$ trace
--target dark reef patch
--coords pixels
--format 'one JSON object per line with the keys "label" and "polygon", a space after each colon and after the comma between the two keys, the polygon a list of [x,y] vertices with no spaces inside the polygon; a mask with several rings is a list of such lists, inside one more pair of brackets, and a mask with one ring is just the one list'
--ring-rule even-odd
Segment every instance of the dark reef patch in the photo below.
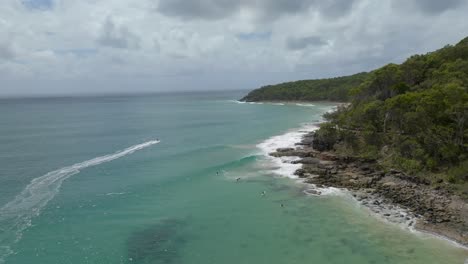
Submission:
{"label": "dark reef patch", "polygon": [[132,261],[132,263],[176,263],[179,256],[180,250],[185,244],[187,239],[183,235],[181,231],[185,224],[185,222],[177,219],[166,219],[157,224],[131,234],[127,240],[127,253],[128,259]]}

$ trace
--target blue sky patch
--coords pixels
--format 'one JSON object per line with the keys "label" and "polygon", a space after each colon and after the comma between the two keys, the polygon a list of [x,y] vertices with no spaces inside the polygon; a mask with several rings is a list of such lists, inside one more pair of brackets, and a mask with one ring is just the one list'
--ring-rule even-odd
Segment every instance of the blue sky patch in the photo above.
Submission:
{"label": "blue sky patch", "polygon": [[243,33],[237,34],[237,38],[241,39],[242,40],[249,41],[268,40],[271,38],[272,33],[269,31],[265,32],[259,32]]}
{"label": "blue sky patch", "polygon": [[45,10],[52,9],[54,5],[54,0],[22,0],[22,4],[28,8],[33,9]]}

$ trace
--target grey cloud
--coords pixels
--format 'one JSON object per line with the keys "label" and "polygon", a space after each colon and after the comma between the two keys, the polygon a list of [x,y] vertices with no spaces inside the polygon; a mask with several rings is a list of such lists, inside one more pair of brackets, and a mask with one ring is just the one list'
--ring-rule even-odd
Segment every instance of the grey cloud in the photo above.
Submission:
{"label": "grey cloud", "polygon": [[330,0],[326,2],[315,0],[223,0],[160,0],[158,8],[159,12],[167,16],[179,17],[185,19],[197,19],[214,20],[226,18],[230,16],[241,9],[248,9],[253,10],[259,20],[264,21],[274,20],[284,15],[298,14],[306,12],[312,8],[323,15],[329,17],[336,17],[344,15],[350,11],[355,0]]}
{"label": "grey cloud", "polygon": [[113,22],[111,18],[107,18],[105,22],[101,31],[101,34],[97,40],[101,45],[115,48],[128,49],[134,49],[140,47],[140,40],[138,36],[131,32],[124,26],[118,26]]}
{"label": "grey cloud", "polygon": [[322,15],[334,18],[343,16],[350,12],[355,1],[356,0],[332,0],[330,1],[324,1],[320,2],[321,7],[320,10]]}
{"label": "grey cloud", "polygon": [[11,42],[4,42],[0,41],[0,61],[3,60],[10,60],[15,58],[16,56],[16,52]]}
{"label": "grey cloud", "polygon": [[241,33],[236,36],[238,39],[246,41],[255,41],[268,40],[271,38],[272,32],[270,31],[266,31],[268,32],[255,32],[245,33]]}
{"label": "grey cloud", "polygon": [[161,45],[158,39],[154,39],[153,42],[154,50],[159,53],[160,51],[161,53]]}
{"label": "grey cloud", "polygon": [[252,8],[257,8],[257,10],[263,18],[274,19],[283,15],[299,13],[307,11],[316,1],[310,0],[281,0],[273,1],[265,0],[263,1],[257,1],[258,5]]}
{"label": "grey cloud", "polygon": [[393,0],[393,6],[399,9],[407,10],[409,5],[411,11],[415,9],[425,14],[431,15],[435,15],[446,11],[452,9],[454,9],[464,4],[464,0],[410,0],[412,1],[404,0]]}
{"label": "grey cloud", "polygon": [[237,10],[241,6],[241,1],[237,0],[167,0],[161,0],[159,3],[158,10],[163,14],[169,16],[173,16],[180,17],[186,19],[218,19],[223,18],[230,15]]}
{"label": "grey cloud", "polygon": [[326,45],[327,43],[326,41],[321,38],[317,36],[308,36],[310,37],[296,38],[291,38],[287,40],[287,48],[291,50],[301,50],[306,48],[309,46],[313,46],[317,47]]}
{"label": "grey cloud", "polygon": [[423,11],[430,14],[434,14],[443,12],[449,9],[452,9],[457,7],[462,4],[463,0],[414,0],[416,5]]}

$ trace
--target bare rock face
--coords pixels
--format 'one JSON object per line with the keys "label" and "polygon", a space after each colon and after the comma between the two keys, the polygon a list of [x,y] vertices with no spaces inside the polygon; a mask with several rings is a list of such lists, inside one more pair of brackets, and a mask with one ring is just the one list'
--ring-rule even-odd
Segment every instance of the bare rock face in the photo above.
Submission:
{"label": "bare rock face", "polygon": [[320,163],[320,159],[311,157],[305,157],[297,161],[293,162],[294,163],[309,164],[316,165]]}
{"label": "bare rock face", "polygon": [[292,148],[279,148],[275,151],[280,152],[284,152],[293,151],[296,149]]}
{"label": "bare rock face", "polygon": [[269,154],[270,156],[277,157],[289,156],[302,157],[311,157],[312,153],[314,152],[312,149],[308,148],[301,148],[297,149],[291,148],[279,148],[281,149],[277,149],[277,151]]}
{"label": "bare rock face", "polygon": [[297,145],[308,146],[312,147],[313,145],[314,136],[314,132],[310,132],[312,133],[309,133],[305,135],[304,136],[301,142],[295,144]]}

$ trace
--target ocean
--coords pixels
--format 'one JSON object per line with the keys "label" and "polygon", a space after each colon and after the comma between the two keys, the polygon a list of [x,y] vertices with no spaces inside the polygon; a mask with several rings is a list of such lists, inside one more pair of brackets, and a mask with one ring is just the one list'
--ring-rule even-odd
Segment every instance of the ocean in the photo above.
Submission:
{"label": "ocean", "polygon": [[246,93],[236,91],[165,94],[0,99],[0,263],[16,264],[113,263],[235,264],[244,263],[294,264],[299,263],[337,263],[358,264],[385,263],[413,264],[426,263],[463,264],[468,255],[467,251],[446,240],[412,230],[406,227],[386,222],[358,204],[347,192],[328,188],[322,196],[306,195],[307,186],[293,176],[298,165],[285,163],[266,155],[279,147],[293,146],[305,132],[314,128],[322,119],[322,115],[336,106],[332,103],[294,104],[252,104],[235,101]]}

